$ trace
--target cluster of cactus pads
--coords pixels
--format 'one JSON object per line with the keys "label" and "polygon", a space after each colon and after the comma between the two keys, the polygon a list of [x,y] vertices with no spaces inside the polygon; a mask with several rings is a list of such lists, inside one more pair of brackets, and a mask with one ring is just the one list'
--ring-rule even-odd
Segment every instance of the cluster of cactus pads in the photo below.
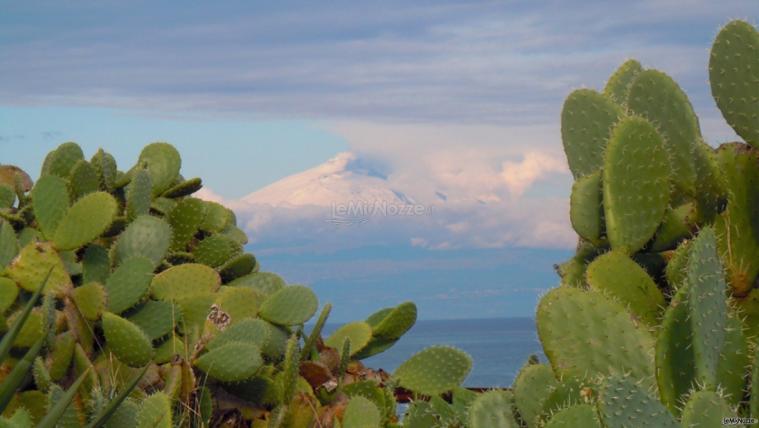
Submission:
{"label": "cluster of cactus pads", "polygon": [[66,142],[47,155],[36,183],[21,169],[7,164],[0,167],[0,427],[154,427],[193,426],[310,427],[314,426],[369,427],[389,426],[398,422],[394,389],[401,387],[420,395],[437,395],[460,386],[472,366],[469,357],[461,351],[444,346],[427,348],[411,358],[391,374],[364,367],[360,360],[388,349],[416,322],[417,308],[412,302],[384,309],[362,321],[345,324],[327,338],[320,337],[331,308],[327,303],[314,324],[309,323],[319,308],[317,297],[306,286],[288,285],[275,273],[260,272],[257,258],[243,250],[248,238],[237,226],[234,213],[222,205],[192,197],[201,186],[200,179],[184,179],[180,174],[181,159],[175,148],[163,142],[144,147],[134,168],[120,172],[113,157],[101,149],[88,161],[78,145]]}

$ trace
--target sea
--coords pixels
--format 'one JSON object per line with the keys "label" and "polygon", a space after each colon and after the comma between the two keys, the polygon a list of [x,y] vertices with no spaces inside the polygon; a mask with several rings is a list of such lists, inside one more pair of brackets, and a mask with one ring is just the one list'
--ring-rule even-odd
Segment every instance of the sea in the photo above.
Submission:
{"label": "sea", "polygon": [[[473,367],[464,385],[468,387],[510,387],[520,369],[532,354],[536,354],[542,363],[546,361],[537,337],[534,318],[494,318],[489,319],[439,320],[420,320],[392,347],[384,352],[362,361],[367,367],[378,368],[391,372],[415,353],[431,345],[442,344],[456,347],[466,352],[472,357]],[[324,328],[325,337],[342,325],[328,323]]]}

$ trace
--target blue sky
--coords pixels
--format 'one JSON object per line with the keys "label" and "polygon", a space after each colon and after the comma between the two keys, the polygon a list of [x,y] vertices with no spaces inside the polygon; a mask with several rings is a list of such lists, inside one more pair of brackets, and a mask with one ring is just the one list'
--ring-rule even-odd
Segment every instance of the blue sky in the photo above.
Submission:
{"label": "blue sky", "polygon": [[[672,75],[688,93],[700,117],[703,133],[712,145],[735,138],[715,108],[707,85],[708,48],[720,25],[735,17],[757,22],[759,3],[751,0],[537,1],[393,1],[267,2],[66,1],[0,2],[0,163],[16,163],[34,174],[46,152],[65,140],[79,141],[88,153],[103,145],[127,168],[135,160],[142,145],[158,140],[170,141],[183,151],[185,176],[202,176],[211,193],[240,207],[242,197],[290,175],[318,165],[344,151],[388,176],[387,185],[423,200],[440,192],[458,205],[425,222],[396,222],[336,233],[296,209],[240,215],[251,235],[251,249],[290,280],[309,283],[347,308],[336,317],[360,317],[373,309],[370,289],[385,287],[400,300],[426,294],[421,312],[425,318],[530,315],[540,290],[552,280],[551,262],[570,253],[573,240],[566,216],[566,201],[571,182],[563,163],[558,118],[564,97],[576,87],[601,87],[615,67],[630,56]],[[525,289],[510,278],[524,278],[532,291],[516,299],[511,291]],[[435,260],[454,260],[458,270],[446,273]],[[359,293],[349,298],[335,291],[355,283]],[[520,263],[500,265],[499,259],[524,256]],[[408,283],[400,282],[396,272],[407,272]],[[369,282],[356,266],[373,273]],[[317,276],[312,271],[316,260],[323,268]],[[436,284],[445,291],[429,294]],[[403,261],[387,254],[404,254]]]}

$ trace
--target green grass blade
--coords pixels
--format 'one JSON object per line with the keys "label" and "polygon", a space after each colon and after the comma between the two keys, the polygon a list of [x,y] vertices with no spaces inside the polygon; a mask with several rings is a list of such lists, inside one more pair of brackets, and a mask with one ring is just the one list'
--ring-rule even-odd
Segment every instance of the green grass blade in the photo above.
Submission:
{"label": "green grass blade", "polygon": [[34,360],[40,352],[45,339],[40,339],[29,349],[22,359],[18,361],[16,365],[0,385],[0,413],[4,411],[18,389],[24,382],[27,377],[30,373]]}
{"label": "green grass blade", "polygon": [[89,373],[89,370],[85,370],[61,397],[38,424],[36,428],[54,428],[59,420],[62,416],[75,397],[78,389]]}
{"label": "green grass blade", "polygon": [[98,428],[102,426],[107,422],[124,400],[125,400],[138,384],[146,372],[149,365],[146,365],[129,383],[115,398],[111,400],[103,410],[88,424],[86,428]]}
{"label": "green grass blade", "polygon": [[0,342],[0,364],[5,361],[15,340],[26,320],[42,294],[42,291],[45,287],[52,272],[53,268],[51,268],[48,272],[40,287],[36,290],[28,302],[19,316],[6,334],[5,334]]}

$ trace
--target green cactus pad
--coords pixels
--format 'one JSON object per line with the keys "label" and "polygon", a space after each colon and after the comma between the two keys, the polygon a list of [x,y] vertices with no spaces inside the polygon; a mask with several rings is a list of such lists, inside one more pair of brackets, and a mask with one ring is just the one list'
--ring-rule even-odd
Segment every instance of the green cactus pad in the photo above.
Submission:
{"label": "green cactus pad", "polygon": [[201,241],[194,250],[193,253],[197,262],[213,267],[219,267],[229,260],[242,252],[242,246],[236,241],[223,235],[213,235]]}
{"label": "green cactus pad", "polygon": [[654,372],[653,358],[650,352],[654,345],[653,339],[649,333],[638,326],[628,313],[625,308],[597,293],[584,291],[576,288],[564,287],[552,290],[541,299],[537,311],[537,330],[545,352],[557,376],[571,376],[582,377],[600,374],[608,374],[614,371],[625,371],[640,379],[651,378]]}
{"label": "green cactus pad", "polygon": [[199,227],[205,216],[205,205],[203,201],[195,198],[187,198],[180,201],[169,213],[168,219],[173,231],[173,235],[171,247],[172,251],[184,251],[199,229]]}
{"label": "green cactus pad", "polygon": [[57,226],[65,215],[70,203],[70,199],[67,182],[62,178],[50,175],[41,177],[37,182],[31,192],[33,210],[39,227],[43,234],[48,238],[52,238],[57,230]]}
{"label": "green cactus pad", "polygon": [[647,387],[636,382],[635,377],[611,376],[605,380],[599,399],[599,407],[605,426],[609,428],[635,428],[647,426],[665,428],[670,427],[675,428],[680,426],[669,411],[655,398],[649,395]]}
{"label": "green cactus pad", "polygon": [[446,346],[431,346],[417,353],[398,367],[393,376],[401,386],[415,392],[427,395],[437,395],[450,390],[462,383],[471,370],[472,364],[471,358],[464,352],[455,348]]}
{"label": "green cactus pad", "polygon": [[16,195],[15,191],[13,187],[6,184],[0,183],[0,209],[7,209],[12,207],[15,203],[16,199]]}
{"label": "green cactus pad", "polygon": [[153,265],[151,261],[144,257],[135,256],[124,261],[110,276],[105,284],[105,288],[107,295],[107,306],[109,311],[119,314],[134,306],[145,298],[153,278]]}
{"label": "green cactus pad", "polygon": [[744,296],[753,286],[759,272],[759,225],[756,220],[759,216],[759,201],[757,201],[756,184],[759,180],[759,152],[743,144],[734,143],[721,145],[717,152],[717,159],[729,190],[727,208],[715,219],[714,228],[719,241],[719,249],[727,269],[728,281],[735,295]]}
{"label": "green cactus pad", "polygon": [[637,76],[643,69],[640,63],[633,59],[629,59],[622,64],[611,76],[605,86],[604,91],[604,95],[618,104],[623,107],[627,107],[630,90],[630,87]]}
{"label": "green cactus pad", "polygon": [[634,253],[645,245],[655,233],[664,216],[669,200],[669,164],[662,140],[654,127],[644,119],[631,117],[622,120],[614,129],[606,151],[602,178],[603,188],[603,202],[607,236],[612,247],[628,253]]}
{"label": "green cactus pad", "polygon": [[350,356],[353,356],[363,349],[369,342],[372,337],[372,328],[365,322],[359,321],[346,324],[337,329],[325,342],[326,345],[339,350],[341,350],[346,339],[350,340]]}
{"label": "green cactus pad", "polygon": [[216,297],[215,294],[209,293],[199,294],[184,297],[179,297],[172,300],[179,306],[182,316],[180,326],[180,330],[185,334],[191,333],[195,329],[202,330],[210,311]]}
{"label": "green cactus pad", "polygon": [[71,194],[74,201],[85,195],[99,190],[99,180],[97,170],[88,162],[84,160],[80,160],[73,166],[69,180]]}
{"label": "green cactus pad", "polygon": [[343,417],[342,428],[379,428],[382,420],[380,411],[374,403],[368,399],[359,395],[351,398],[347,405]]}
{"label": "green cactus pad", "polygon": [[171,335],[168,339],[157,347],[155,352],[154,361],[158,364],[163,364],[172,361],[175,356],[181,356],[184,360],[188,352],[188,351],[182,338],[176,335]]}
{"label": "green cactus pad", "polygon": [[139,407],[139,413],[137,413],[136,428],[173,428],[172,415],[172,411],[171,400],[169,396],[162,392],[156,392],[143,400]]}
{"label": "green cactus pad", "polygon": [[267,297],[285,287],[286,285],[285,281],[277,274],[269,272],[255,272],[236,279],[228,284],[230,286],[243,286],[252,288],[262,296]]}
{"label": "green cactus pad", "polygon": [[104,313],[102,319],[102,327],[108,345],[110,349],[119,360],[131,367],[140,367],[148,364],[153,356],[154,352],[150,339],[138,326],[127,320],[111,313]]}
{"label": "green cactus pad", "polygon": [[53,341],[51,350],[48,354],[46,362],[50,376],[53,381],[59,381],[65,377],[72,362],[76,343],[76,339],[70,331],[66,331],[56,336]]}
{"label": "green cactus pad", "polygon": [[613,250],[595,259],[588,267],[586,273],[587,282],[592,289],[611,297],[627,307],[632,314],[643,322],[652,326],[658,323],[660,307],[664,306],[664,297],[653,280],[644,269],[623,253]]}
{"label": "green cactus pad", "polygon": [[491,427],[514,428],[518,428],[519,424],[515,420],[512,408],[513,404],[513,395],[508,391],[489,391],[481,394],[476,398],[469,409],[469,426],[472,428],[487,428]]}
{"label": "green cactus pad", "polygon": [[68,178],[74,165],[80,160],[85,159],[82,150],[76,143],[70,142],[62,144],[48,154],[44,160],[40,176],[51,175],[55,175],[62,178]]}
{"label": "green cactus pad", "polygon": [[102,192],[95,192],[82,197],[72,206],[68,210],[65,216],[61,219],[53,236],[53,240],[57,248],[64,250],[71,250],[79,248],[103,234],[112,223],[117,209],[117,202],[110,194]]}
{"label": "green cactus pad", "polygon": [[202,188],[202,180],[198,177],[183,181],[173,186],[165,191],[161,196],[168,198],[177,198],[190,195],[194,193]]}
{"label": "green cactus pad", "polygon": [[738,417],[737,412],[733,411],[725,400],[718,394],[712,391],[699,391],[692,395],[685,406],[682,417],[682,426],[690,428],[708,428],[724,426],[723,418]]}
{"label": "green cactus pad", "polygon": [[530,428],[538,426],[545,402],[552,390],[555,389],[558,383],[550,366],[543,364],[531,364],[522,368],[517,377],[513,385],[514,401],[521,417]]}
{"label": "green cactus pad", "polygon": [[685,94],[673,79],[664,73],[656,70],[645,70],[638,74],[630,88],[628,106],[631,111],[647,119],[657,128],[663,140],[664,146],[669,155],[672,182],[686,194],[695,195],[696,171],[694,162],[696,146],[702,139],[697,119],[690,102]]}
{"label": "green cactus pad", "polygon": [[0,271],[10,264],[11,261],[18,255],[19,249],[19,243],[13,228],[9,223],[1,219],[0,220]]}
{"label": "green cactus pad", "polygon": [[595,407],[588,404],[577,404],[561,410],[555,413],[545,425],[545,428],[575,428],[579,427],[588,428],[603,428],[597,414]]}
{"label": "green cactus pad", "polygon": [[[84,425],[84,415],[82,412],[81,405],[75,400],[73,400],[55,420],[55,427],[66,428],[78,428]],[[48,396],[46,413],[51,413],[54,409],[56,404],[60,401],[65,399],[64,395],[65,393],[61,387],[53,384],[48,393]]]}
{"label": "green cactus pad", "polygon": [[724,117],[737,134],[750,144],[755,146],[759,145],[759,108],[757,104],[756,95],[759,91],[759,82],[756,77],[759,66],[759,32],[749,23],[739,20],[735,20],[726,25],[718,34],[712,46],[709,65],[709,76],[712,94]]}
{"label": "green cactus pad", "polygon": [[227,283],[251,273],[257,266],[257,260],[251,253],[244,253],[230,259],[222,265],[217,267],[223,282]]}
{"label": "green cactus pad", "polygon": [[[36,342],[42,338],[45,332],[43,315],[40,306],[31,311],[28,317],[22,326],[20,331],[14,341],[13,346],[17,348],[28,348],[33,346]],[[17,311],[9,317],[7,321],[9,326],[12,326],[13,324],[20,315],[21,311]]]}
{"label": "green cactus pad", "polygon": [[270,296],[265,300],[260,309],[260,316],[265,319],[275,324],[287,326],[292,325],[296,325],[304,323],[314,315],[318,307],[318,301],[316,296],[310,288],[298,285],[293,285],[281,289]]}
{"label": "green cactus pad", "polygon": [[181,157],[175,148],[168,143],[151,143],[143,149],[139,157],[138,164],[146,168],[150,176],[153,187],[153,195],[158,196],[170,188],[178,177],[181,166]]}
{"label": "green cactus pad", "polygon": [[603,162],[603,154],[612,128],[622,115],[621,109],[613,102],[596,91],[588,89],[580,89],[571,93],[565,101],[561,115],[561,131],[564,148],[572,175],[577,178],[590,174],[601,169]]}
{"label": "green cactus pad", "polygon": [[593,243],[599,243],[603,232],[603,215],[601,181],[601,172],[598,171],[579,178],[573,184],[570,201],[570,218],[572,226],[579,236]]}
{"label": "green cactus pad", "polygon": [[367,321],[371,327],[373,336],[378,338],[387,339],[398,339],[404,334],[415,324],[417,317],[417,306],[412,302],[404,302],[389,311],[380,318],[373,320],[371,316]]}
{"label": "green cactus pad", "polygon": [[0,314],[4,313],[14,304],[19,293],[19,289],[15,282],[12,279],[0,277]]}
{"label": "green cactus pad", "polygon": [[262,349],[268,342],[271,331],[270,325],[264,320],[247,318],[240,321],[232,325],[220,332],[209,341],[205,347],[209,350],[213,350],[231,342],[236,342],[253,343]]}
{"label": "green cactus pad", "polygon": [[142,256],[147,258],[152,261],[153,265],[157,266],[165,256],[169,248],[171,241],[172,232],[169,224],[159,218],[147,215],[143,215],[136,218],[121,234],[114,247],[114,261],[118,264],[131,257],[138,256]]}
{"label": "green cactus pad", "polygon": [[148,214],[149,212],[152,200],[152,184],[150,176],[148,172],[144,170],[139,170],[134,175],[130,183],[126,189],[126,216],[128,220],[132,220],[138,216]]}
{"label": "green cactus pad", "polygon": [[100,283],[94,282],[90,282],[74,289],[72,298],[79,312],[85,319],[93,321],[98,319],[104,311],[106,306],[106,292],[104,288]]}
{"label": "green cactus pad", "polygon": [[221,288],[217,294],[215,301],[216,306],[229,317],[228,322],[230,326],[244,319],[257,317],[261,299],[254,290],[248,288],[234,287],[225,287]]}
{"label": "green cactus pad", "polygon": [[218,290],[221,282],[220,276],[216,271],[205,265],[192,263],[188,263],[172,267],[160,273],[154,277],[150,287],[151,295],[155,298],[161,300],[173,300],[190,296],[214,292]]}
{"label": "green cactus pad", "polygon": [[113,191],[116,178],[117,170],[116,162],[113,156],[100,149],[99,149],[90,161],[97,173],[100,189],[106,191]]}
{"label": "green cactus pad", "polygon": [[743,330],[741,321],[736,317],[731,315],[727,321],[725,342],[721,351],[721,355],[717,369],[718,387],[725,399],[732,405],[737,406],[742,399],[744,394],[746,369],[750,364],[751,357],[749,351],[749,345]]}
{"label": "green cactus pad", "polygon": [[660,227],[657,231],[654,240],[650,246],[650,251],[658,252],[668,250],[676,247],[679,242],[691,236],[696,227],[697,208],[695,202],[688,202],[677,207],[668,209]]}
{"label": "green cactus pad", "polygon": [[665,313],[657,339],[655,351],[656,365],[656,376],[661,400],[673,414],[679,414],[682,404],[681,400],[690,391],[694,384],[696,371],[692,343],[692,330],[689,319],[688,296],[690,292],[686,284],[678,290]]}
{"label": "green cactus pad", "polygon": [[17,258],[13,260],[7,271],[7,275],[12,279],[22,288],[30,292],[37,291],[50,271],[50,276],[44,291],[45,294],[52,293],[57,296],[61,296],[73,287],[71,281],[62,261],[50,243],[41,243],[33,242],[24,247]]}
{"label": "green cactus pad", "polygon": [[672,253],[665,269],[665,277],[669,285],[673,290],[677,290],[684,281],[687,273],[687,267],[690,250],[692,243],[691,239],[683,242]]}
{"label": "green cactus pad", "polygon": [[151,210],[157,212],[165,217],[169,215],[174,208],[175,208],[177,204],[177,200],[161,197],[153,199],[151,206]]}
{"label": "green cactus pad", "polygon": [[717,375],[717,369],[721,356],[721,351],[726,339],[726,331],[728,315],[728,310],[726,297],[727,285],[724,279],[722,266],[717,253],[717,246],[714,231],[710,226],[701,230],[698,237],[694,239],[688,262],[686,279],[690,292],[688,297],[689,315],[693,336],[693,347],[696,365],[697,378],[704,384],[710,386],[716,386],[718,382]]}
{"label": "green cactus pad", "polygon": [[724,207],[727,196],[726,185],[724,175],[717,163],[716,155],[714,149],[704,142],[700,142],[696,147],[694,162],[698,178],[696,184],[697,220],[698,224],[712,223],[716,215],[718,215]]}
{"label": "green cactus pad", "polygon": [[177,306],[169,302],[149,300],[134,312],[128,319],[143,330],[151,340],[156,340],[164,337],[171,332],[179,321],[181,315]]}
{"label": "green cactus pad", "polygon": [[82,257],[82,279],[83,283],[96,282],[105,283],[110,273],[110,259],[106,249],[98,245],[91,244],[86,249]]}
{"label": "green cactus pad", "polygon": [[231,217],[230,211],[222,205],[215,202],[205,201],[206,209],[206,214],[204,219],[200,226],[200,229],[207,232],[222,232],[231,220],[230,215]]}
{"label": "green cactus pad", "polygon": [[220,346],[204,354],[197,359],[194,364],[210,377],[223,382],[238,382],[251,378],[263,363],[260,348],[251,342],[231,342]]}

